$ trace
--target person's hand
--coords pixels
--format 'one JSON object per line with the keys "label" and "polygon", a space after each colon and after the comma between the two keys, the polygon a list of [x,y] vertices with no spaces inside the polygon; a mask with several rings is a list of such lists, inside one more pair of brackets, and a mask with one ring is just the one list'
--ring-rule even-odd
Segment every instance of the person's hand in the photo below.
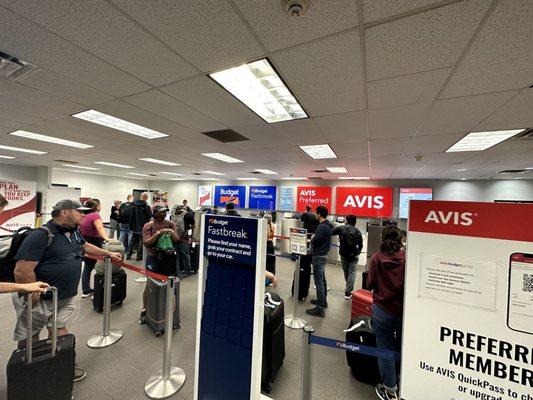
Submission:
{"label": "person's hand", "polygon": [[162,232],[166,234],[172,234],[173,230],[169,228],[164,228],[166,229],[162,229]]}
{"label": "person's hand", "polygon": [[33,292],[28,296],[31,296],[32,301],[32,305],[34,306],[40,302],[41,298],[41,293],[39,292]]}
{"label": "person's hand", "polygon": [[46,283],[38,281],[38,282],[24,284],[20,284],[20,291],[29,292],[39,292],[44,293],[50,286]]}
{"label": "person's hand", "polygon": [[271,280],[271,285],[273,288],[277,288],[278,286],[278,278],[277,280],[276,276],[272,276],[274,277]]}
{"label": "person's hand", "polygon": [[110,257],[112,261],[121,261],[123,257],[121,253],[115,252],[109,252],[108,256]]}

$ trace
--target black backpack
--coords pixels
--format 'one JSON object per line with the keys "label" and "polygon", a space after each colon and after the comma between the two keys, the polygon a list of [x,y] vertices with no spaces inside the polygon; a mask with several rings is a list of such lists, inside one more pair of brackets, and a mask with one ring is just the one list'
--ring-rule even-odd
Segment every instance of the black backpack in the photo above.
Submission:
{"label": "black backpack", "polygon": [[122,203],[119,208],[119,215],[118,219],[119,223],[128,223],[130,218],[129,215],[131,203]]}
{"label": "black backpack", "polygon": [[0,282],[14,282],[14,271],[16,263],[15,258],[24,240],[35,230],[42,230],[47,233],[48,237],[46,248],[50,246],[54,238],[54,235],[47,226],[43,226],[35,229],[28,227],[21,227],[12,234],[9,250],[5,256],[0,259]]}

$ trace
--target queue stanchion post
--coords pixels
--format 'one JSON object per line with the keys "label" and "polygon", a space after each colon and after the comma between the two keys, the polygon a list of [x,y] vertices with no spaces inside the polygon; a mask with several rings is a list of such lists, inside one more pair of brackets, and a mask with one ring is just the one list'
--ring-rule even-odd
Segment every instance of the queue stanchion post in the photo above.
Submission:
{"label": "queue stanchion post", "polygon": [[177,278],[172,276],[167,279],[166,295],[165,322],[165,338],[163,357],[163,367],[161,371],[149,378],[145,385],[145,392],[148,397],[152,399],[163,399],[171,396],[179,391],[185,383],[186,375],[182,368],[171,366],[173,326],[174,300],[175,286],[177,282]]}
{"label": "queue stanchion post", "polygon": [[298,255],[295,263],[294,278],[294,287],[293,292],[294,296],[293,305],[293,312],[284,319],[285,326],[292,329],[301,329],[306,326],[307,322],[300,317],[298,313],[298,303],[299,299],[298,295],[299,291],[300,272],[300,260],[302,256]]}
{"label": "queue stanchion post", "polygon": [[312,400],[312,377],[313,357],[311,340],[311,336],[314,332],[314,328],[308,325],[304,327],[302,334],[302,347],[301,370],[301,396],[300,400]]}
{"label": "queue stanchion post", "polygon": [[[144,270],[146,270],[146,266],[147,252],[146,246],[143,245],[143,251],[142,266]],[[144,275],[134,279],[134,282],[139,283],[144,283],[147,281],[147,277]],[[139,239],[142,240],[142,239],[143,238]]]}
{"label": "queue stanchion post", "polygon": [[123,331],[110,329],[111,303],[112,268],[112,265],[110,257],[104,257],[104,293],[103,316],[103,334],[91,336],[87,342],[88,347],[93,348],[101,348],[109,346],[121,339],[123,335]]}

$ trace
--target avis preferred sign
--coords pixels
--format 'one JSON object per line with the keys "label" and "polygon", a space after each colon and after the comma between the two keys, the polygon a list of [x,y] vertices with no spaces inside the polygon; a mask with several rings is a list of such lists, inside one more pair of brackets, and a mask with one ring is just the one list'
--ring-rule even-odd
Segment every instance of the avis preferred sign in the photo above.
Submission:
{"label": "avis preferred sign", "polygon": [[336,192],[336,214],[344,215],[353,214],[357,216],[368,217],[381,217],[388,218],[392,216],[393,206],[393,188],[383,187],[337,187]]}

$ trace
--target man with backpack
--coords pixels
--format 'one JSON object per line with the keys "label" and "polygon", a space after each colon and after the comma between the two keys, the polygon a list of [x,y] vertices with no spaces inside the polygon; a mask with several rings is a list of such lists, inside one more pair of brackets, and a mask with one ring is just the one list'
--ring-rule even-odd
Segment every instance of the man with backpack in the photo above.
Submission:
{"label": "man with backpack", "polygon": [[[120,261],[123,257],[118,253],[110,252],[99,248],[85,241],[79,231],[78,227],[83,218],[83,211],[87,210],[81,203],[75,200],[61,200],[52,209],[52,219],[40,228],[33,230],[22,241],[17,241],[20,246],[14,259],[16,263],[13,271],[15,283],[30,283],[39,280],[57,288],[58,294],[57,324],[59,337],[68,333],[67,325],[72,315],[75,314],[78,303],[75,299],[80,281],[82,261],[82,255],[87,254],[95,256],[106,256],[116,261]],[[32,300],[35,305],[33,310],[32,317],[33,322],[32,331],[33,340],[38,340],[40,331],[46,326],[50,329],[52,325],[53,307],[52,300],[39,293],[32,293]],[[19,341],[19,347],[23,347],[27,336],[26,325],[26,308],[24,304],[24,298],[14,293],[13,301],[17,315],[17,320],[14,333],[14,340]],[[83,379],[87,374],[82,370],[76,367],[74,381]]]}
{"label": "man with backpack", "polygon": [[175,210],[170,219],[175,223],[178,236],[178,241],[174,245],[176,253],[176,270],[177,274],[183,273],[187,276],[191,274],[190,248],[188,231],[195,228],[194,215],[192,210],[188,209],[186,205],[175,207]]}
{"label": "man with backpack", "polygon": [[128,195],[125,203],[120,204],[119,209],[118,221],[120,234],[119,239],[124,245],[125,249],[128,249],[129,237],[129,215],[130,207],[132,204],[134,198],[132,194]]}
{"label": "man with backpack", "polygon": [[137,255],[136,260],[141,261],[143,257],[143,244],[142,233],[144,225],[150,221],[152,217],[152,212],[150,207],[147,202],[148,198],[148,193],[144,192],[141,195],[139,200],[135,200],[129,208],[129,240],[127,251],[127,259],[130,260],[133,252],[134,243],[136,243],[137,249]]}
{"label": "man with backpack", "polygon": [[363,245],[362,233],[355,227],[357,220],[356,216],[352,215],[348,215],[346,218],[346,224],[333,229],[332,235],[339,235],[340,243],[339,253],[341,257],[341,262],[344,273],[345,282],[346,282],[344,299],[350,300],[354,285],[356,268]]}

